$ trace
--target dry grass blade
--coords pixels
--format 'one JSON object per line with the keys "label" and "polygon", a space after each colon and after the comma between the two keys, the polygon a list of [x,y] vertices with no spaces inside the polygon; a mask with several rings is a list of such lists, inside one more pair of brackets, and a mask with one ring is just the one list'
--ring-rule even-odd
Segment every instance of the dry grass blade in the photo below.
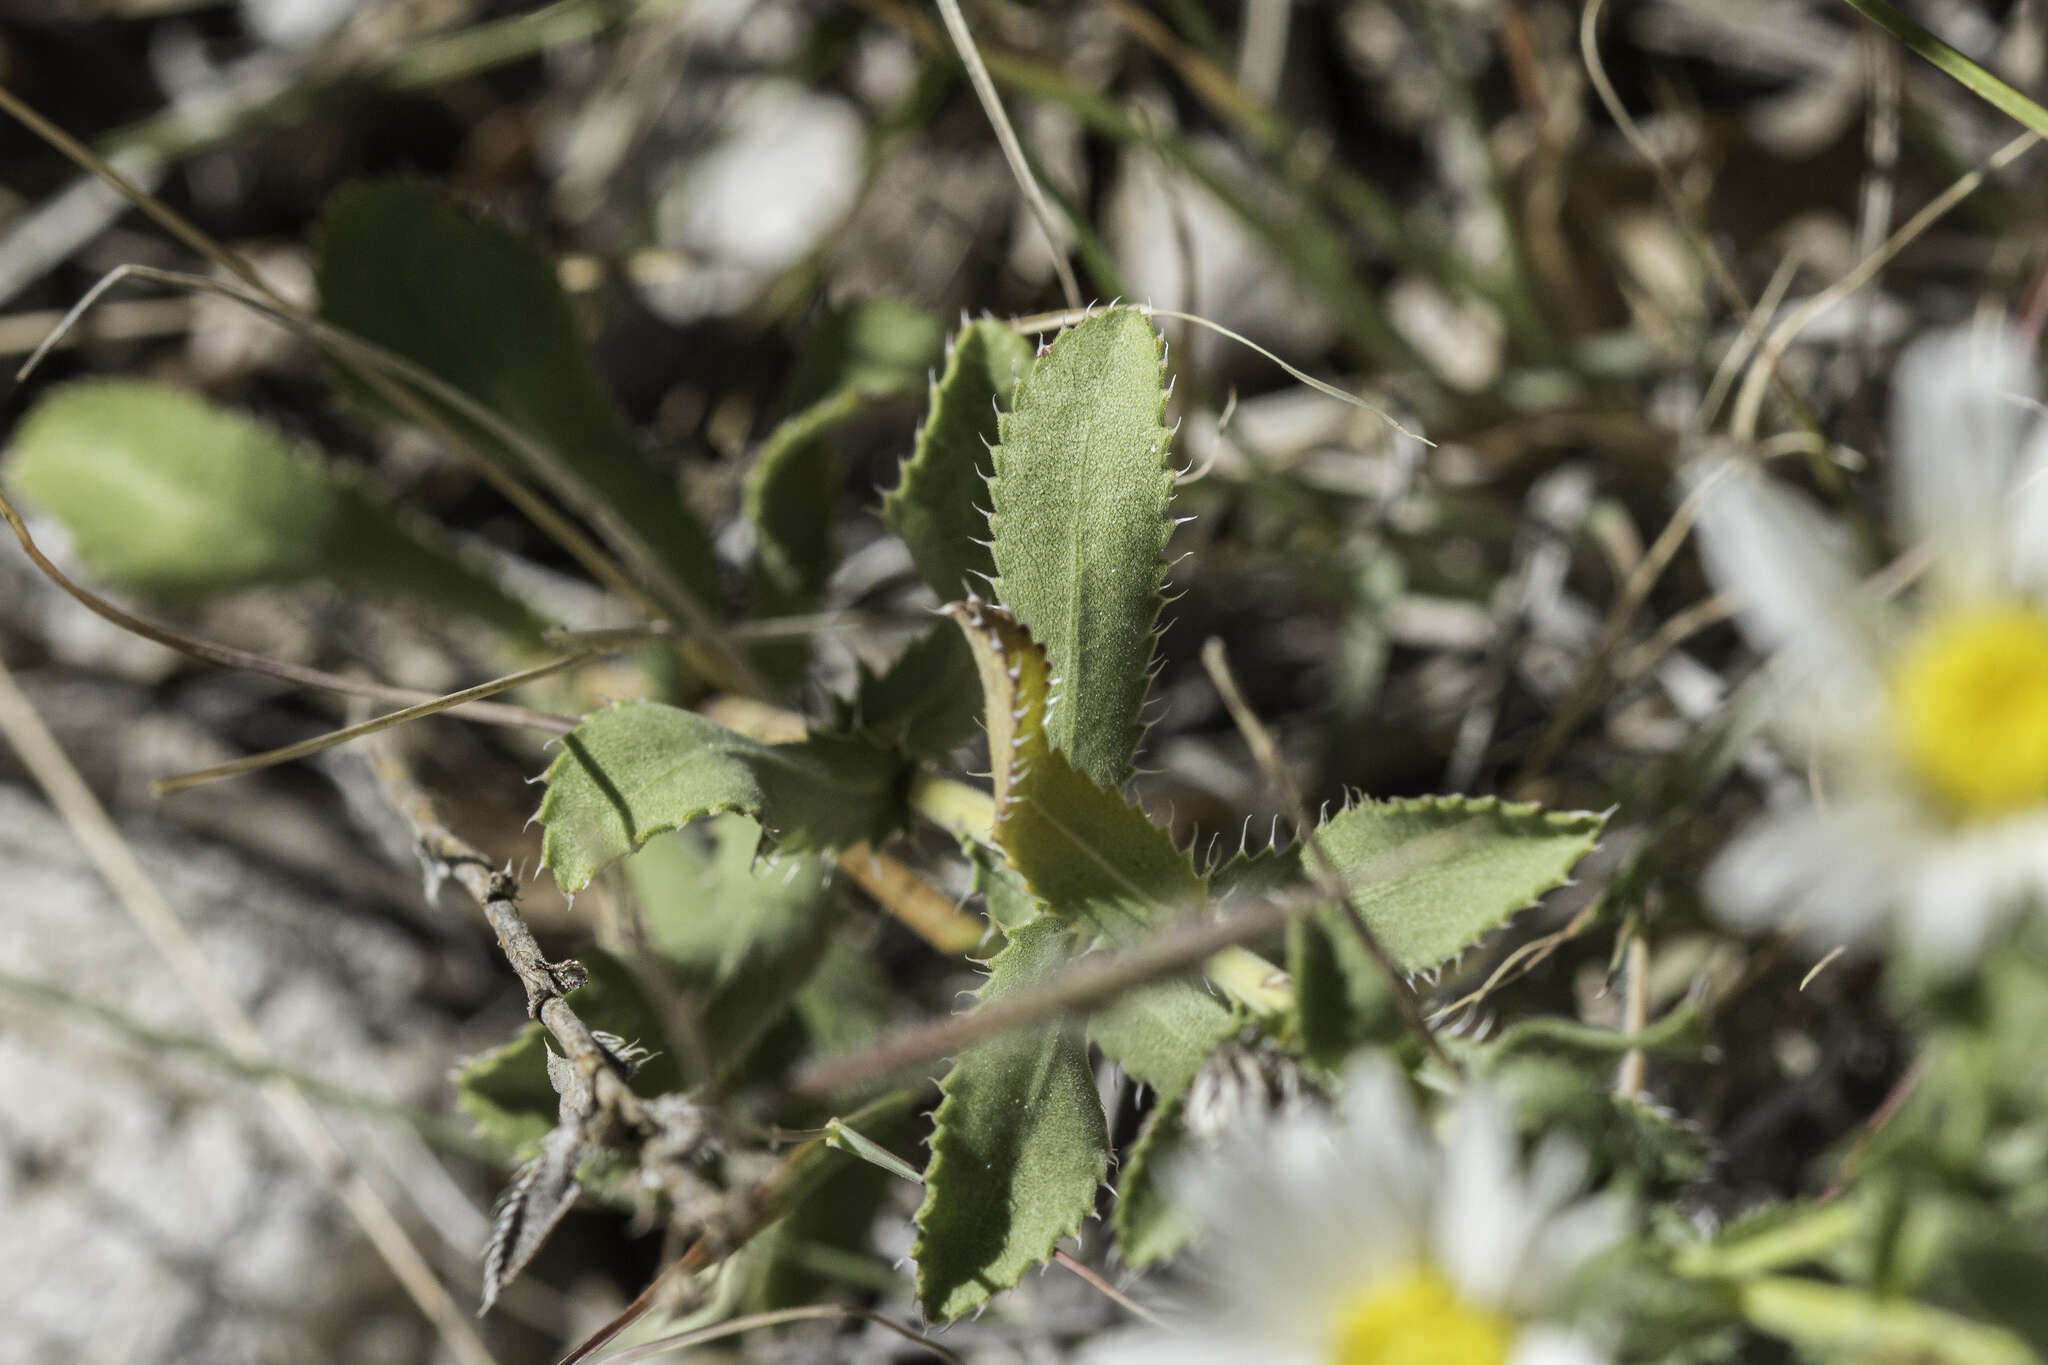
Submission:
{"label": "dry grass blade", "polygon": [[958,0],[937,0],[944,23],[991,125],[1006,161],[1033,216],[1043,232],[1063,296],[1071,309],[1081,307],[1081,295],[1052,213],[1030,167],[992,79],[975,43]]}
{"label": "dry grass blade", "polygon": [[162,797],[213,781],[241,775],[306,756],[529,683],[600,656],[601,651],[581,651],[459,691],[299,742],[205,769],[155,781],[150,786],[151,795]]}

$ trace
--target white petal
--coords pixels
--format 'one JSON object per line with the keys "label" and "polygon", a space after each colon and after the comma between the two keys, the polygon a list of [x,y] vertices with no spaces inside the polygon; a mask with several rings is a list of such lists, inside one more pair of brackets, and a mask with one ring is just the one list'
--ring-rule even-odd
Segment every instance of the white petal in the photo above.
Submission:
{"label": "white petal", "polygon": [[2048,595],[2048,420],[2037,421],[2008,490],[2004,523],[2008,583],[2039,595]]}
{"label": "white petal", "polygon": [[1751,930],[1773,927],[1793,928],[1811,940],[1828,944],[1874,943],[1882,939],[1899,891],[1898,873],[1910,861],[1918,838],[1895,807],[1874,801],[1849,800],[1826,810],[1798,805],[1761,816],[1737,835],[1709,867],[1704,887],[1712,909],[1735,926]]}
{"label": "white petal", "polygon": [[1700,551],[1709,573],[1719,587],[1736,598],[1744,631],[1760,650],[1796,649],[1792,663],[1803,681],[1810,676],[1829,690],[1848,689],[1865,696],[1878,692],[1880,675],[1874,629],[1859,612],[1858,574],[1840,531],[1807,501],[1735,461],[1723,459],[1704,464],[1695,481]]}
{"label": "white petal", "polygon": [[1908,949],[1938,969],[1958,970],[1977,958],[1997,932],[2031,899],[2048,889],[2048,817],[2027,816],[1930,844],[1915,865],[1901,907],[1900,936]]}
{"label": "white petal", "polygon": [[1476,1085],[1459,1100],[1448,1145],[1444,1186],[1439,1197],[1435,1230],[1438,1259],[1462,1298],[1491,1305],[1506,1305],[1536,1228],[1549,1213],[1524,1186],[1519,1172],[1519,1145],[1500,1100]]}
{"label": "white petal", "polygon": [[2004,524],[2003,500],[2032,418],[2027,402],[2037,394],[2032,353],[2023,337],[2001,324],[1943,330],[1920,339],[1906,350],[1894,370],[1891,421],[1894,511],[1900,526],[1916,541],[1933,539],[1946,567],[1960,573],[1965,591],[1986,588],[1997,568],[1991,557],[1993,529]]}
{"label": "white petal", "polygon": [[1533,1327],[1518,1335],[1508,1365],[1607,1365],[1609,1357],[1581,1336],[1555,1327]]}

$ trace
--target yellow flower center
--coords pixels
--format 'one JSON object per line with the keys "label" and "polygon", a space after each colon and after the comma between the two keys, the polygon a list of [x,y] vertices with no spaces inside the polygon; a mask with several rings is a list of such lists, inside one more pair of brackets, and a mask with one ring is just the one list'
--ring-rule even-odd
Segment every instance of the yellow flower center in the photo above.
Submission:
{"label": "yellow flower center", "polygon": [[1419,1267],[1376,1281],[1348,1297],[1338,1308],[1331,1365],[1506,1365],[1513,1343],[1513,1327],[1503,1315],[1473,1307],[1460,1300],[1452,1286],[1434,1269]]}
{"label": "yellow flower center", "polygon": [[2048,800],[2048,616],[2030,606],[2007,604],[1938,616],[1908,641],[1897,656],[1890,676],[1897,744],[1923,786],[1959,817],[1994,816]]}

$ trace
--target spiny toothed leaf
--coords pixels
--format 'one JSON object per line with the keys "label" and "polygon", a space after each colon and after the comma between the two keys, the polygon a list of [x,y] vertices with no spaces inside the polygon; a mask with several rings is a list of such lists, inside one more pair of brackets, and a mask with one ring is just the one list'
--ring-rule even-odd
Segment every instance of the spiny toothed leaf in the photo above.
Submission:
{"label": "spiny toothed leaf", "polygon": [[1059,916],[1113,941],[1126,941],[1202,906],[1206,890],[1189,857],[1174,845],[1171,836],[1118,794],[1097,784],[1049,746],[1046,725],[1048,662],[1029,634],[1006,611],[971,602],[950,608],[974,652],[987,710],[996,807],[994,839],[1032,892]]}
{"label": "spiny toothed leaf", "polygon": [[945,602],[987,590],[996,568],[988,547],[988,449],[998,440],[997,413],[1009,408],[1018,380],[1031,370],[1034,345],[1001,322],[985,319],[967,324],[955,338],[942,375],[932,386],[929,416],[917,435],[912,455],[903,463],[899,485],[885,496],[882,511],[885,522],[905,542],[922,577]]}
{"label": "spiny toothed leaf", "polygon": [[566,892],[581,891],[599,871],[660,833],[709,815],[732,810],[755,818],[786,851],[829,850],[883,839],[899,821],[896,759],[865,739],[817,734],[795,744],[767,745],[736,733],[700,715],[661,703],[630,702],[593,714],[562,740],[563,751],[546,772],[548,790],[540,808],[544,862]]}
{"label": "spiny toothed leaf", "polygon": [[834,921],[831,859],[823,855],[782,852],[772,857],[758,857],[763,837],[759,823],[745,816],[727,813],[652,839],[623,865],[647,928],[649,946],[695,1000],[703,1042],[721,1069],[739,1063],[787,1011],[824,952]]}
{"label": "spiny toothed leaf", "polygon": [[974,890],[982,895],[988,918],[1007,935],[1045,913],[1044,907],[1030,891],[1020,875],[999,850],[974,840],[963,840],[972,869]]}
{"label": "spiny toothed leaf", "polygon": [[913,641],[887,669],[877,675],[864,669],[853,703],[850,723],[913,758],[942,761],[973,735],[983,710],[972,657],[959,632],[942,620],[929,632]]}
{"label": "spiny toothed leaf", "polygon": [[1122,1165],[1122,1178],[1110,1220],[1121,1258],[1127,1267],[1138,1270],[1174,1255],[1196,1234],[1197,1226],[1181,1205],[1167,1196],[1162,1179],[1185,1145],[1185,1133],[1182,1122],[1183,1096],[1177,1095],[1161,1101],[1146,1118],[1138,1137]]}
{"label": "spiny toothed leaf", "polygon": [[[1332,815],[1317,831],[1324,847],[1351,888],[1358,909],[1398,965],[1408,973],[1429,970],[1449,962],[1547,892],[1566,883],[1574,866],[1596,843],[1605,817],[1589,812],[1549,812],[1534,804],[1508,804],[1489,797],[1434,796],[1359,803]],[[1286,851],[1300,868],[1308,855],[1299,844]],[[1333,937],[1350,932],[1333,915],[1328,928]]]}
{"label": "spiny toothed leaf", "polygon": [[169,386],[130,380],[97,380],[64,386],[39,402],[16,429],[7,466],[11,479],[26,497],[65,523],[84,562],[103,580],[159,596],[180,597],[258,585],[325,579],[396,594],[470,614],[512,634],[536,638],[546,623],[423,529],[406,526],[346,472],[268,426]]}
{"label": "spiny toothed leaf", "polygon": [[[926,1196],[916,1218],[919,1237],[914,1248],[920,1305],[928,1319],[945,1322],[974,1310],[1050,1257],[1058,1241],[1077,1232],[1090,1213],[1108,1165],[1109,1138],[1080,1028],[1065,1024],[1001,1034],[971,1047],[959,1057],[944,1081],[925,1174]],[[991,975],[977,997],[984,1006],[1048,983],[1068,959],[1071,934],[1058,922],[1047,917],[1020,928],[991,963]]]}
{"label": "spiny toothed leaf", "polygon": [[1175,476],[1169,465],[1161,341],[1147,319],[1132,310],[1117,310],[1086,320],[1057,339],[1020,384],[1013,409],[1001,417],[993,464],[991,531],[1000,598],[1046,650],[1058,699],[1046,719],[1052,744],[1096,784],[1113,788],[1128,777],[1143,730],[1140,714],[1148,689],[1171,521],[1169,507]]}
{"label": "spiny toothed leaf", "polygon": [[653,465],[600,380],[550,258],[499,225],[464,215],[421,184],[386,183],[351,187],[332,200],[321,228],[318,276],[322,319],[406,357],[487,408],[552,453],[546,468],[538,466],[452,409],[436,403],[450,422],[473,435],[481,449],[525,476],[544,480],[577,504],[602,506],[687,591],[705,605],[718,601],[716,573],[708,535],[683,503],[677,484]]}

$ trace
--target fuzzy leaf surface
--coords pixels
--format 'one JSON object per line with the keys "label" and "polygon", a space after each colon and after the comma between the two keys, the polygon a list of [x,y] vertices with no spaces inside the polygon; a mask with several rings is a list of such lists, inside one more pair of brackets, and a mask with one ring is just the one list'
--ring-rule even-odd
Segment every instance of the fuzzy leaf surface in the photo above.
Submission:
{"label": "fuzzy leaf surface", "polygon": [[1019,387],[1013,409],[1001,417],[993,464],[991,531],[1000,598],[1045,649],[1060,697],[1047,719],[1051,743],[1099,786],[1114,787],[1128,777],[1143,728],[1139,715],[1148,690],[1171,519],[1168,511],[1175,477],[1169,466],[1161,342],[1146,318],[1122,309],[1089,319],[1057,338]]}
{"label": "fuzzy leaf surface", "polygon": [[[914,1248],[920,1305],[929,1319],[945,1322],[971,1312],[1050,1257],[1059,1239],[1075,1234],[1091,1211],[1109,1159],[1109,1138],[1081,1031],[1070,1024],[999,1035],[967,1049],[944,1079],[925,1177],[926,1198],[917,1215],[918,1240]],[[1050,918],[1021,927],[991,962],[991,973],[977,1000],[992,1004],[1049,982],[1069,957],[1070,934]]]}
{"label": "fuzzy leaf surface", "polygon": [[[1605,818],[1584,812],[1550,812],[1532,804],[1507,804],[1494,799],[1447,796],[1360,803],[1337,813],[1321,826],[1318,836],[1351,887],[1359,910],[1400,967],[1414,973],[1447,963],[1550,890],[1566,883],[1575,864],[1594,847]],[[1298,864],[1306,852],[1298,846],[1288,851]],[[1332,925],[1333,938],[1349,934],[1341,925]]]}
{"label": "fuzzy leaf surface", "polygon": [[818,734],[793,744],[770,745],[742,736],[696,713],[653,702],[628,702],[588,717],[562,741],[563,751],[550,767],[538,818],[544,827],[543,860],[566,892],[581,891],[600,870],[637,849],[654,835],[717,813],[734,811],[757,819],[786,852],[833,849],[883,838],[899,821],[895,759],[867,741]]}
{"label": "fuzzy leaf surface", "polygon": [[319,578],[405,596],[469,614],[516,635],[534,636],[545,623],[425,531],[408,527],[346,472],[267,425],[165,385],[127,380],[99,380],[64,386],[37,404],[15,432],[8,469],[22,494],[65,523],[83,560],[99,578],[154,595],[176,597]]}
{"label": "fuzzy leaf surface", "polygon": [[[654,466],[602,383],[550,258],[500,225],[463,214],[421,184],[383,183],[353,187],[337,195],[328,208],[320,239],[318,279],[322,319],[407,358],[468,395],[552,452],[554,465],[575,487],[571,496],[601,503],[701,603],[719,600],[709,536],[683,503],[677,483]],[[452,411],[448,418],[509,467],[561,486],[554,472],[538,468]]]}
{"label": "fuzzy leaf surface", "polygon": [[885,495],[882,511],[885,522],[904,541],[921,576],[945,602],[985,590],[997,571],[989,549],[988,488],[989,449],[999,438],[997,413],[1009,410],[1018,381],[1030,371],[1036,353],[1032,343],[999,321],[985,319],[969,323],[957,336],[941,377],[932,385],[929,414],[918,433],[912,455],[903,463],[898,486]]}
{"label": "fuzzy leaf surface", "polygon": [[1233,1011],[1203,986],[1189,981],[1173,981],[1133,991],[1089,1019],[1089,1039],[1135,1078],[1166,1096],[1178,1096],[1186,1089],[1217,1046],[1236,1032],[1239,1020]]}

